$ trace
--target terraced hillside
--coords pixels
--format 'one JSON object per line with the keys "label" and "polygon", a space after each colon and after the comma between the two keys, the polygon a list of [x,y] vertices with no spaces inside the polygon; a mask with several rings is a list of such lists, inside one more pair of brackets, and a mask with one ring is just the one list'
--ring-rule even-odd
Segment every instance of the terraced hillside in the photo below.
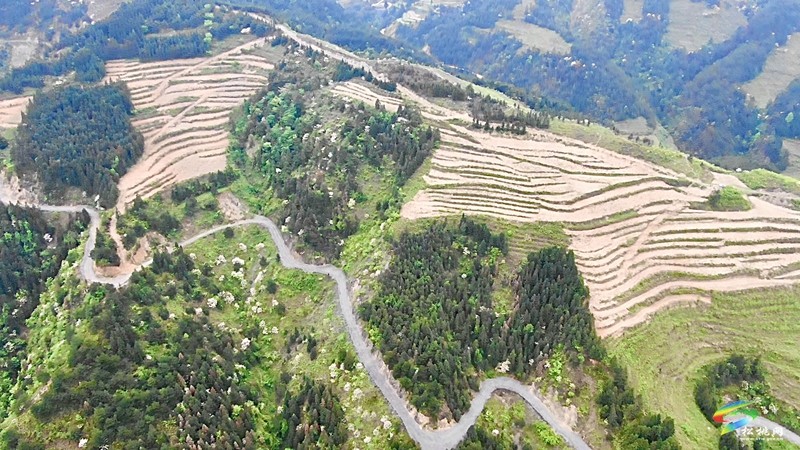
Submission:
{"label": "terraced hillside", "polygon": [[800,214],[751,197],[752,210],[735,212],[709,211],[695,208],[723,184],[739,184],[735,178],[719,174],[714,185],[688,179],[669,170],[604,149],[542,132],[522,139],[501,135],[491,135],[456,125],[442,130],[442,146],[434,155],[430,171],[425,177],[428,187],[402,208],[402,216],[411,219],[466,213],[523,221],[564,222],[591,294],[591,306],[600,336],[612,335],[646,320],[652,313],[678,303],[710,301],[710,291],[733,291],[795,283],[800,275]]}
{"label": "terraced hillside", "polygon": [[743,88],[748,95],[752,97],[758,107],[764,109],[789,87],[793,81],[800,78],[800,33],[793,33],[789,38],[786,44],[773,50],[765,63],[764,68],[758,76],[744,85]]}
{"label": "terraced hillside", "polygon": [[262,47],[269,46],[267,39],[256,39],[212,57],[174,60],[163,62],[144,62],[125,60],[108,62],[109,79],[127,82],[139,117],[133,123],[145,136],[145,153],[138,163],[119,181],[120,197],[118,207],[122,210],[137,197],[147,198],[176,183],[224,169],[226,162],[229,116],[232,110],[266,83],[266,76],[273,66]]}
{"label": "terraced hillside", "polygon": [[723,42],[731,37],[735,32],[737,28],[746,24],[747,20],[736,2],[728,0],[720,1],[718,6],[709,6],[702,2],[694,2],[690,0],[671,0],[669,4],[669,21],[668,32],[666,37],[672,46],[684,49],[691,52],[699,50],[710,41],[717,42]]}
{"label": "terraced hillside", "polygon": [[0,129],[14,128],[20,124],[22,114],[31,98],[32,97],[14,97],[0,101]]}

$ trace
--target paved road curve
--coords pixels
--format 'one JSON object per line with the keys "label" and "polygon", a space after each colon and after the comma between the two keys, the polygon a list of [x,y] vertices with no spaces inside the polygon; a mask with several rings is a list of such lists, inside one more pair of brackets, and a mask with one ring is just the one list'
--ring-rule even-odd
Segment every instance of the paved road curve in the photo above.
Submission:
{"label": "paved road curve", "polygon": [[[350,336],[360,361],[391,407],[400,418],[410,436],[425,450],[452,449],[461,441],[469,428],[475,422],[494,391],[502,390],[516,393],[525,401],[572,447],[579,450],[591,449],[583,439],[568,426],[562,423],[530,388],[516,380],[506,377],[488,379],[483,381],[468,410],[457,424],[446,429],[428,430],[421,427],[408,410],[382,360],[375,354],[354,313],[346,276],[340,268],[332,265],[312,265],[299,260],[287,245],[278,227],[268,218],[261,216],[212,228],[182,242],[180,246],[187,246],[225,229],[250,225],[257,225],[267,229],[279,253],[281,262],[285,267],[328,276],[334,280],[337,286],[337,299]],[[86,281],[109,284],[119,287],[125,285],[130,280],[130,273],[111,278],[97,275],[91,253],[95,245],[100,220],[99,213],[94,208],[87,206],[67,206],[31,205],[43,211],[79,213],[86,210],[91,218],[89,233],[79,271]],[[800,436],[776,423],[763,418],[758,418],[750,425],[764,427],[773,430],[781,430],[783,438],[800,446]],[[146,261],[142,266],[149,266],[152,261]]]}
{"label": "paved road curve", "polygon": [[759,428],[765,428],[770,431],[775,435],[782,436],[784,440],[786,440],[800,447],[800,435],[774,422],[762,417],[757,417],[754,421],[747,425],[748,427]]}

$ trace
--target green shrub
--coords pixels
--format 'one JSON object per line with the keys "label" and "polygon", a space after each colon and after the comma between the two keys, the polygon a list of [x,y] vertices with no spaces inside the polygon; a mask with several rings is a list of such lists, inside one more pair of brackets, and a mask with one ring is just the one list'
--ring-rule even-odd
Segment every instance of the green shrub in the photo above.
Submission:
{"label": "green shrub", "polygon": [[707,206],[712,210],[723,211],[745,211],[751,209],[752,206],[748,199],[737,189],[730,186],[726,186],[716,191],[709,197]]}

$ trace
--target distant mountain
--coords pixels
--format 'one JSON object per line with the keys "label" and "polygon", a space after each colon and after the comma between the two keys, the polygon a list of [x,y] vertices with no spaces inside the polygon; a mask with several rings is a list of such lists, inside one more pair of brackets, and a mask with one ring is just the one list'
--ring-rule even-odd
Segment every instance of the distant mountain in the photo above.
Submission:
{"label": "distant mountain", "polygon": [[644,118],[651,130],[663,124],[680,148],[731,168],[767,167],[783,171],[789,162],[781,140],[800,137],[800,124],[790,119],[800,113],[800,23],[800,0],[536,0],[497,0],[491,1],[433,0],[370,3],[356,0],[344,2],[347,11],[372,11],[376,26],[382,26],[384,34],[423,51],[440,62],[533,91],[550,99],[570,105],[576,112],[627,130],[628,119]]}

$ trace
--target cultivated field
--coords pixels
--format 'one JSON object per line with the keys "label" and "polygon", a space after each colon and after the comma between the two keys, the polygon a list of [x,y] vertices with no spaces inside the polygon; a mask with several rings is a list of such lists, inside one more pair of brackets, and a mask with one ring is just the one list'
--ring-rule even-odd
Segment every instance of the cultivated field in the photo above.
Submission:
{"label": "cultivated field", "polygon": [[[715,186],[680,176],[669,170],[588,144],[542,132],[525,139],[486,134],[457,125],[442,129],[442,144],[433,157],[431,170],[425,178],[428,187],[402,208],[403,217],[411,219],[466,213],[526,222],[562,222],[569,231],[580,268],[591,291],[590,304],[600,336],[610,336],[647,320],[654,312],[681,303],[709,302],[712,291],[731,291],[794,284],[800,274],[800,214],[751,197],[753,208],[743,213],[693,210],[692,203],[705,201]],[[739,184],[732,176],[717,175],[716,184]]]}
{"label": "cultivated field", "polygon": [[21,115],[25,110],[32,97],[14,97],[0,101],[0,129],[16,128],[21,123]]}
{"label": "cultivated field", "polygon": [[260,51],[260,47],[269,45],[265,39],[254,40],[212,57],[174,60],[163,62],[113,61],[108,63],[109,79],[127,82],[138,114],[133,123],[145,136],[145,153],[139,161],[119,182],[120,198],[118,206],[121,210],[137,197],[147,198],[176,183],[224,169],[226,164],[229,116],[232,110],[266,84],[266,75],[273,67],[271,60]]}
{"label": "cultivated field", "polygon": [[499,20],[496,25],[499,30],[507,32],[523,44],[526,49],[546,52],[558,54],[569,54],[572,46],[562,38],[557,32],[532,24],[519,20]]}
{"label": "cultivated field", "polygon": [[800,179],[800,140],[784,139],[783,143],[783,147],[788,153],[788,168],[782,173],[799,179]]}
{"label": "cultivated field", "polygon": [[785,45],[773,50],[767,60],[761,73],[754,79],[742,87],[748,94],[753,97],[757,106],[764,109],[796,79],[800,78],[800,32],[791,35]]}
{"label": "cultivated field", "polygon": [[622,16],[620,17],[620,21],[624,23],[630,20],[636,22],[640,21],[642,17],[643,6],[644,4],[644,0],[624,0],[624,7]]}
{"label": "cultivated field", "polygon": [[[113,14],[126,0],[88,0],[88,15],[94,21],[101,21]],[[85,0],[84,3],[87,3]]]}
{"label": "cultivated field", "polygon": [[698,50],[710,41],[721,42],[732,36],[737,28],[746,24],[746,18],[737,8],[734,1],[728,0],[721,0],[719,7],[707,8],[705,2],[694,2],[690,0],[671,0],[670,5],[668,30],[666,38],[673,46],[685,49],[690,52]]}
{"label": "cultivated field", "polygon": [[520,0],[519,4],[515,6],[512,12],[512,15],[515,20],[524,20],[526,15],[527,11],[532,10],[535,6],[537,0]]}
{"label": "cultivated field", "polygon": [[397,30],[400,25],[415,26],[422,22],[430,13],[440,7],[458,7],[463,6],[466,0],[416,0],[406,12],[402,16],[381,32],[388,36],[394,36]]}

